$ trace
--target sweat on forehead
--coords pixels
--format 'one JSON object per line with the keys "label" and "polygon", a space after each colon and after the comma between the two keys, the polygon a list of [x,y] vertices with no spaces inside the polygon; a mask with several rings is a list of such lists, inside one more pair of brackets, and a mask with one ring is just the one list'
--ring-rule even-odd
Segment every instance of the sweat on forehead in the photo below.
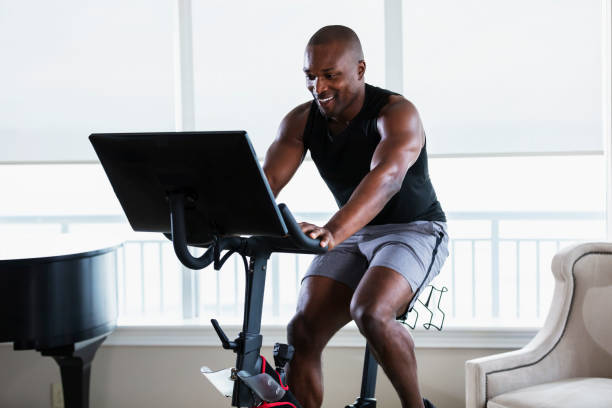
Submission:
{"label": "sweat on forehead", "polygon": [[339,25],[329,25],[331,26],[326,26],[318,30],[310,39],[307,46],[325,45],[333,43],[339,43],[344,45],[348,49],[354,52],[358,60],[363,60],[364,57],[360,41],[356,33],[351,29],[345,26]]}

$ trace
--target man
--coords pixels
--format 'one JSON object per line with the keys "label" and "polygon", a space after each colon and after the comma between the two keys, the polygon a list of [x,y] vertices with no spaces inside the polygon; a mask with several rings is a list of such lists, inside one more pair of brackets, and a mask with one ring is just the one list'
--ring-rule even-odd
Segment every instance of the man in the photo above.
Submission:
{"label": "man", "polygon": [[366,84],[364,78],[366,66],[358,36],[345,26],[327,26],[315,32],[305,49],[304,68],[307,87],[315,100],[295,107],[282,121],[277,136],[266,154],[264,170],[275,197],[293,176],[308,149],[320,173],[336,199],[339,209],[323,227],[301,222],[302,231],[328,248],[328,252],[314,259],[302,283],[296,314],[288,326],[288,340],[295,348],[295,355],[288,368],[288,384],[304,408],[321,407],[323,396],[321,353],[331,336],[353,319],[371,347],[372,352],[396,389],[404,407],[416,408],[425,406],[418,388],[414,343],[409,333],[395,318],[410,309],[419,292],[439,271],[447,255],[446,220],[428,176],[424,131],[417,111],[413,105],[401,96]]}

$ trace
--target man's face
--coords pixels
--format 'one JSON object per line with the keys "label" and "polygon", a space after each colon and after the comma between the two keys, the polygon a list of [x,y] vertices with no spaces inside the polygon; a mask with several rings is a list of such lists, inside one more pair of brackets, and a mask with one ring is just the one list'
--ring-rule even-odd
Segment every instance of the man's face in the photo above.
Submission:
{"label": "man's face", "polygon": [[322,114],[327,117],[337,119],[356,99],[362,82],[365,65],[364,61],[357,61],[357,57],[342,43],[335,42],[328,44],[309,46],[305,50],[304,67],[307,88],[313,96]]}

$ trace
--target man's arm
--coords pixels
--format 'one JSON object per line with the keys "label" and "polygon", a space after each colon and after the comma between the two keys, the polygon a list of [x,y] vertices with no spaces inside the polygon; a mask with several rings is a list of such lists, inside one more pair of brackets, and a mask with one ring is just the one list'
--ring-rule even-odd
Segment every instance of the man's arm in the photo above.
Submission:
{"label": "man's arm", "polygon": [[307,102],[297,107],[287,114],[281,122],[276,138],[267,151],[264,162],[263,169],[275,198],[284,186],[289,182],[304,158],[305,152],[303,140],[303,134],[306,123],[311,102]]}
{"label": "man's arm", "polygon": [[304,231],[314,238],[321,236],[321,246],[329,245],[330,249],[345,240],[372,220],[384,207],[387,203],[401,188],[405,175],[412,164],[417,160],[424,143],[424,132],[417,110],[409,101],[399,96],[391,96],[388,104],[384,107],[378,120],[378,129],[381,135],[381,139],[373,155],[369,172],[362,180],[351,196],[348,202],[333,216],[322,229],[313,225],[311,229]]}

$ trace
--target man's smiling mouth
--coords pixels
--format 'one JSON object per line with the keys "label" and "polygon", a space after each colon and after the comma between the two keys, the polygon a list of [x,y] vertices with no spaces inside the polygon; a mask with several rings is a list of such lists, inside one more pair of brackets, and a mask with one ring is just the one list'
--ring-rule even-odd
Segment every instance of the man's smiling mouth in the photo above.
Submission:
{"label": "man's smiling mouth", "polygon": [[316,99],[321,103],[325,103],[323,104],[330,102],[333,98],[334,100],[334,96],[330,96],[330,97],[324,99],[318,98]]}

